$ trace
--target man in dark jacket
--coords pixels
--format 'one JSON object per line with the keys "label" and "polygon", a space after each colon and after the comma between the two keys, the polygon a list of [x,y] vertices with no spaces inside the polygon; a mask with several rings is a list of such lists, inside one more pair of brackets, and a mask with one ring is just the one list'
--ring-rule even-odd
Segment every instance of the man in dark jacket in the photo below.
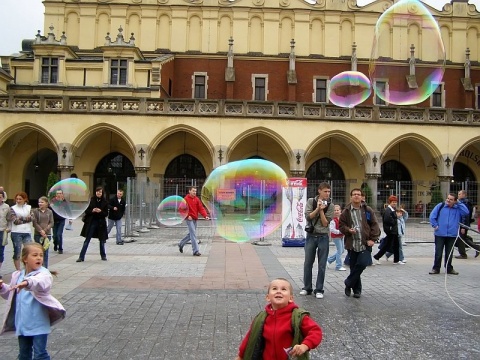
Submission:
{"label": "man in dark jacket", "polygon": [[[58,251],[59,254],[63,254],[63,233],[66,219],[62,216],[57,213],[54,208],[50,207],[53,211],[54,225],[52,231],[53,235],[54,251]],[[60,203],[66,203],[63,191],[60,189],[55,192],[55,199],[51,202]]]}
{"label": "man in dark jacket", "polygon": [[[476,250],[475,257],[477,257],[480,253],[480,246],[474,243],[472,239],[468,234],[468,229],[463,228],[459,230],[461,238],[456,240],[456,245],[458,248],[459,255],[455,256],[455,258],[460,259],[467,259],[466,245]],[[467,194],[465,190],[460,190],[458,193],[458,201],[464,204],[468,208],[469,212],[468,216],[463,216],[461,223],[469,227],[472,222],[474,222],[473,215],[473,205],[467,197]]]}
{"label": "man in dark jacket", "polygon": [[124,194],[123,190],[117,190],[116,197],[110,200],[109,204],[108,227],[107,231],[108,235],[115,224],[116,230],[116,245],[123,245],[124,243],[121,236],[122,218],[125,212],[126,204],[123,198],[123,194]]}
{"label": "man in dark jacket", "polygon": [[388,197],[389,205],[385,209],[383,216],[383,225],[384,231],[386,235],[386,242],[385,244],[374,257],[376,264],[380,264],[379,260],[390,248],[393,250],[394,258],[394,264],[400,265],[404,265],[405,263],[399,259],[399,249],[398,226],[398,219],[396,214],[396,210],[398,199],[394,194]]}
{"label": "man in dark jacket", "polygon": [[362,191],[356,188],[351,191],[351,203],[347,204],[340,217],[339,222],[339,229],[345,236],[345,246],[350,257],[350,274],[345,280],[345,295],[350,297],[352,290],[355,298],[360,298],[362,290],[361,275],[371,259],[372,248],[379,237],[381,232],[373,210],[362,201]]}

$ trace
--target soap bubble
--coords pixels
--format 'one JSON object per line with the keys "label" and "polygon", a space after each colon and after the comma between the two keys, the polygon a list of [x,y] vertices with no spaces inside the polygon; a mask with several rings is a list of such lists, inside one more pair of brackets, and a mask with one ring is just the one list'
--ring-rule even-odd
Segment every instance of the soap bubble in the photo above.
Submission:
{"label": "soap bubble", "polygon": [[202,201],[208,209],[216,227],[218,234],[228,240],[242,242],[261,238],[270,234],[282,224],[282,189],[287,183],[287,175],[280,167],[273,163],[262,159],[248,159],[228,163],[215,169],[207,179],[202,189],[201,196]]}
{"label": "soap bubble", "polygon": [[77,178],[68,178],[58,182],[53,186],[52,186],[48,192],[48,197],[50,206],[58,215],[67,219],[75,219],[82,215],[89,205],[90,197],[89,191],[86,184],[81,180]]}
{"label": "soap bubble", "polygon": [[[409,105],[421,103],[430,97],[442,80],[445,69],[445,49],[437,22],[422,3],[417,0],[401,0],[382,14],[376,24],[374,41],[369,66],[369,75],[375,95],[387,103],[397,105]],[[415,66],[406,62],[411,58],[411,42],[418,40],[420,44],[415,45],[415,58],[421,58],[422,62],[416,62]],[[404,66],[394,65],[390,58],[404,61]],[[411,75],[410,68],[414,71]],[[389,86],[384,86],[386,81]],[[412,36],[411,41],[408,36]]]}
{"label": "soap bubble", "polygon": [[176,195],[170,196],[161,201],[160,205],[157,207],[156,214],[157,220],[162,224],[168,226],[174,226],[180,224],[188,215],[188,205],[186,201],[183,197]]}
{"label": "soap bubble", "polygon": [[362,73],[355,71],[345,71],[338,74],[330,80],[329,89],[329,99],[334,104],[341,107],[351,108],[365,101],[371,95],[371,85],[368,77]]}

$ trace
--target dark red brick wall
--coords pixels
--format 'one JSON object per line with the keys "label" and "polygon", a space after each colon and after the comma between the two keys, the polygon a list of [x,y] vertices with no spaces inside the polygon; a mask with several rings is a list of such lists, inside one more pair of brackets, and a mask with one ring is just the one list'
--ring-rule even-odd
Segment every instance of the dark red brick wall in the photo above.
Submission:
{"label": "dark red brick wall", "polygon": [[[343,71],[350,71],[350,63],[329,62],[323,59],[316,61],[297,59],[296,66],[297,84],[290,91],[287,79],[287,74],[289,63],[288,57],[275,60],[265,58],[253,59],[234,58],[235,80],[233,84],[233,99],[240,100],[252,100],[252,74],[268,74],[268,101],[289,101],[289,92],[294,94],[295,101],[302,102],[312,102],[313,84],[313,77],[318,76],[331,78]],[[209,59],[202,56],[197,57],[178,57],[163,66],[162,71],[162,84],[168,91],[168,79],[172,79],[173,85],[173,98],[192,99],[192,76],[194,72],[206,72],[208,76],[208,99],[216,100],[227,98],[227,85],[225,78],[226,59]],[[443,79],[446,91],[446,108],[467,108],[474,107],[475,101],[475,92],[465,92],[460,80],[464,75],[463,67],[458,69],[447,69]],[[395,75],[396,79],[391,77],[390,82],[406,83],[405,77],[410,68],[406,65],[396,70],[389,71],[390,76]],[[359,64],[357,70],[368,76],[369,69],[368,64]],[[471,70],[472,84],[480,80],[480,71]],[[373,105],[373,91],[371,95],[362,105]],[[429,107],[430,100],[428,99],[423,102],[413,106]],[[422,76],[422,69],[417,67],[416,72],[417,76]]]}

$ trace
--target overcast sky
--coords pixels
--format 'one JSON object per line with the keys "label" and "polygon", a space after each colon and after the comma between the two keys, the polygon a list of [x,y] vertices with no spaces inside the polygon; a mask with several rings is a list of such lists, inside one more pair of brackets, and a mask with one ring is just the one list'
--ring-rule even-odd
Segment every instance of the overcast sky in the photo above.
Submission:
{"label": "overcast sky", "polygon": [[[44,8],[42,0],[0,0],[0,9],[3,16],[0,25],[0,55],[9,55],[21,51],[21,43],[23,39],[33,39],[38,31],[36,30],[41,30],[42,35],[44,35],[43,22],[43,18]],[[450,2],[450,0],[424,0],[423,2],[428,4],[440,10],[445,4]],[[357,5],[362,6],[372,2],[372,0],[357,0]],[[475,4],[478,10],[480,10],[480,0],[469,0],[469,4]],[[63,31],[63,29],[58,30]]]}

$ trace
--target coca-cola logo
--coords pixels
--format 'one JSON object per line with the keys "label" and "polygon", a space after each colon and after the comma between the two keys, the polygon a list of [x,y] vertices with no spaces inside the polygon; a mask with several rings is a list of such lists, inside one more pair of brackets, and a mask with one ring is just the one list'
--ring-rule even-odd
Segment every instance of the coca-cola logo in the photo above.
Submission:
{"label": "coca-cola logo", "polygon": [[299,187],[304,185],[304,180],[302,179],[296,179],[292,180],[289,180],[289,186],[292,187]]}

